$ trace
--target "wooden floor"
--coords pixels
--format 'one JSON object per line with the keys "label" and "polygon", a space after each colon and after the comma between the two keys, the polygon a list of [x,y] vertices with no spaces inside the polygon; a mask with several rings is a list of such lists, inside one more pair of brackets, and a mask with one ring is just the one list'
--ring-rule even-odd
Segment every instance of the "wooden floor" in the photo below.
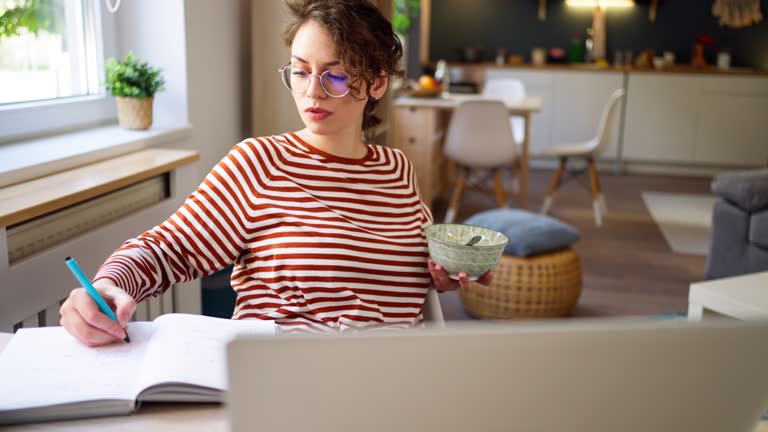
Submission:
{"label": "wooden floor", "polygon": [[[706,257],[677,254],[670,250],[658,226],[653,221],[641,198],[641,191],[652,191],[686,193],[710,193],[710,178],[699,178],[635,175],[613,175],[601,173],[600,177],[607,204],[608,212],[600,229],[594,223],[587,176],[563,182],[549,215],[575,226],[581,233],[582,239],[574,246],[582,261],[583,275],[583,292],[573,316],[582,317],[634,316],[686,312],[689,283],[703,279]],[[473,213],[495,207],[494,194],[477,191],[466,191],[456,221],[462,221]],[[531,172],[529,208],[538,212],[554,171],[535,170]],[[456,293],[442,293],[440,299],[447,320],[472,319],[464,310]],[[437,199],[433,207],[436,223],[443,220],[447,200]],[[512,208],[520,206],[514,197],[509,197]]]}

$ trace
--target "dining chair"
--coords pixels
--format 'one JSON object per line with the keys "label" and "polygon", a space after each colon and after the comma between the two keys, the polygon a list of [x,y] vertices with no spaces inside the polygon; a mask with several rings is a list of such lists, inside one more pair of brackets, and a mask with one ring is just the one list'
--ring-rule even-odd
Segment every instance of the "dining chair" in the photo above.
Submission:
{"label": "dining chair", "polygon": [[[482,95],[489,98],[499,98],[517,101],[524,99],[526,95],[525,87],[521,80],[510,78],[487,78],[483,88]],[[519,151],[524,141],[525,133],[525,120],[519,116],[510,116],[509,119],[513,134],[515,144]]]}
{"label": "dining chair", "polygon": [[590,185],[593,201],[593,209],[596,226],[602,226],[602,216],[608,211],[606,205],[594,159],[598,155],[606,149],[609,143],[610,126],[617,111],[620,102],[625,94],[623,89],[617,89],[610,97],[603,109],[595,137],[587,141],[559,144],[546,149],[538,155],[544,156],[557,157],[560,162],[552,180],[551,185],[543,203],[540,213],[545,214],[549,211],[554,201],[555,194],[560,185],[569,158],[582,158],[586,160],[590,181]]}
{"label": "dining chair", "polygon": [[[518,79],[512,78],[487,77],[483,88],[482,95],[487,98],[494,99],[492,98],[515,101],[520,101],[526,98],[526,93],[525,87],[522,81]],[[525,138],[525,118],[516,115],[514,116],[509,116],[509,120],[513,135],[513,144],[519,154],[522,154],[522,148]],[[512,183],[512,189],[515,193],[519,193],[519,181],[518,177],[514,177]]]}
{"label": "dining chair", "polygon": [[455,165],[458,171],[458,175],[449,206],[444,219],[445,223],[453,223],[463,193],[468,181],[473,179],[473,174],[477,172],[490,172],[494,180],[494,188],[498,207],[506,207],[507,205],[501,170],[512,165],[517,159],[517,151],[515,146],[510,144],[513,138],[506,107],[502,101],[494,100],[469,100],[461,103],[453,113],[445,139],[444,153]]}
{"label": "dining chair", "polygon": [[432,288],[428,290],[422,312],[423,320],[428,325],[435,327],[445,327],[445,321],[440,302],[436,289]]}

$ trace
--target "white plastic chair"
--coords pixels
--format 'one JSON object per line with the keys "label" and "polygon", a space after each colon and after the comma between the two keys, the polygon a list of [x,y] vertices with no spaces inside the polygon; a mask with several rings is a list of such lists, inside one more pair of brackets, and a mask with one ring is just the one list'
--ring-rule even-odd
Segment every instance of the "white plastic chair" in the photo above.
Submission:
{"label": "white plastic chair", "polygon": [[554,196],[560,184],[569,157],[586,158],[590,180],[590,184],[593,200],[593,208],[596,226],[602,226],[602,217],[607,211],[605,200],[602,192],[594,158],[606,149],[609,143],[610,126],[618,110],[619,104],[625,93],[623,89],[617,89],[610,97],[603,110],[597,129],[597,135],[588,141],[562,144],[547,148],[539,155],[558,157],[560,161],[559,166],[554,176],[549,190],[543,204],[540,212],[546,215],[554,201]]}
{"label": "white plastic chair", "polygon": [[428,325],[435,327],[445,327],[445,321],[437,291],[433,288],[430,288],[427,294],[422,312],[424,321]]}
{"label": "white plastic chair", "polygon": [[[517,101],[524,99],[526,96],[526,90],[521,80],[510,78],[488,78],[483,88],[482,95],[488,98],[500,98],[508,100]],[[525,120],[519,116],[510,116],[509,119],[513,134],[515,144],[520,152],[525,136]]]}
{"label": "white plastic chair", "polygon": [[445,155],[455,163],[458,171],[458,177],[445,218],[445,223],[450,223],[454,220],[464,188],[471,173],[475,169],[490,171],[494,179],[497,204],[501,207],[507,207],[506,198],[500,169],[511,165],[518,158],[515,146],[509,144],[513,139],[507,110],[503,102],[496,100],[472,100],[461,103],[454,112],[446,135],[444,149]]}

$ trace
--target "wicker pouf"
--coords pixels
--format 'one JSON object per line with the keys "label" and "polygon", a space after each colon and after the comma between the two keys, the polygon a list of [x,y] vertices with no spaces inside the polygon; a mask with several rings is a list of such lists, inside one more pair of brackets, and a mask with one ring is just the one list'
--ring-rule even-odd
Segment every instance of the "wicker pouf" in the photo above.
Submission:
{"label": "wicker pouf", "polygon": [[508,319],[558,317],[568,315],[577,303],[581,292],[582,280],[580,261],[573,248],[565,248],[553,252],[527,257],[519,257],[504,255],[494,271],[494,278],[491,286],[484,286],[473,282],[468,290],[459,290],[461,299],[468,313],[477,318]]}

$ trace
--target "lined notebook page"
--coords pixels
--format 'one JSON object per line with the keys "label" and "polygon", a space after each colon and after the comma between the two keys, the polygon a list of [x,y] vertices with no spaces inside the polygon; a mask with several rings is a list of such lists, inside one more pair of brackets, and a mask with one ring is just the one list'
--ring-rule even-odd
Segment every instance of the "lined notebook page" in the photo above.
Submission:
{"label": "lined notebook page", "polygon": [[134,400],[136,396],[135,385],[147,346],[153,332],[153,323],[129,323],[130,344],[119,343],[97,348],[89,348],[79,343],[61,327],[49,327],[29,329],[20,329],[0,356],[0,410],[37,407],[92,400]]}
{"label": "lined notebook page", "polygon": [[223,390],[227,388],[226,359],[226,344],[238,334],[263,335],[274,335],[276,326],[273,321],[255,320],[234,320],[183,314],[168,314],[154,320],[156,331],[145,356],[139,384],[141,388],[168,382],[187,383]]}

